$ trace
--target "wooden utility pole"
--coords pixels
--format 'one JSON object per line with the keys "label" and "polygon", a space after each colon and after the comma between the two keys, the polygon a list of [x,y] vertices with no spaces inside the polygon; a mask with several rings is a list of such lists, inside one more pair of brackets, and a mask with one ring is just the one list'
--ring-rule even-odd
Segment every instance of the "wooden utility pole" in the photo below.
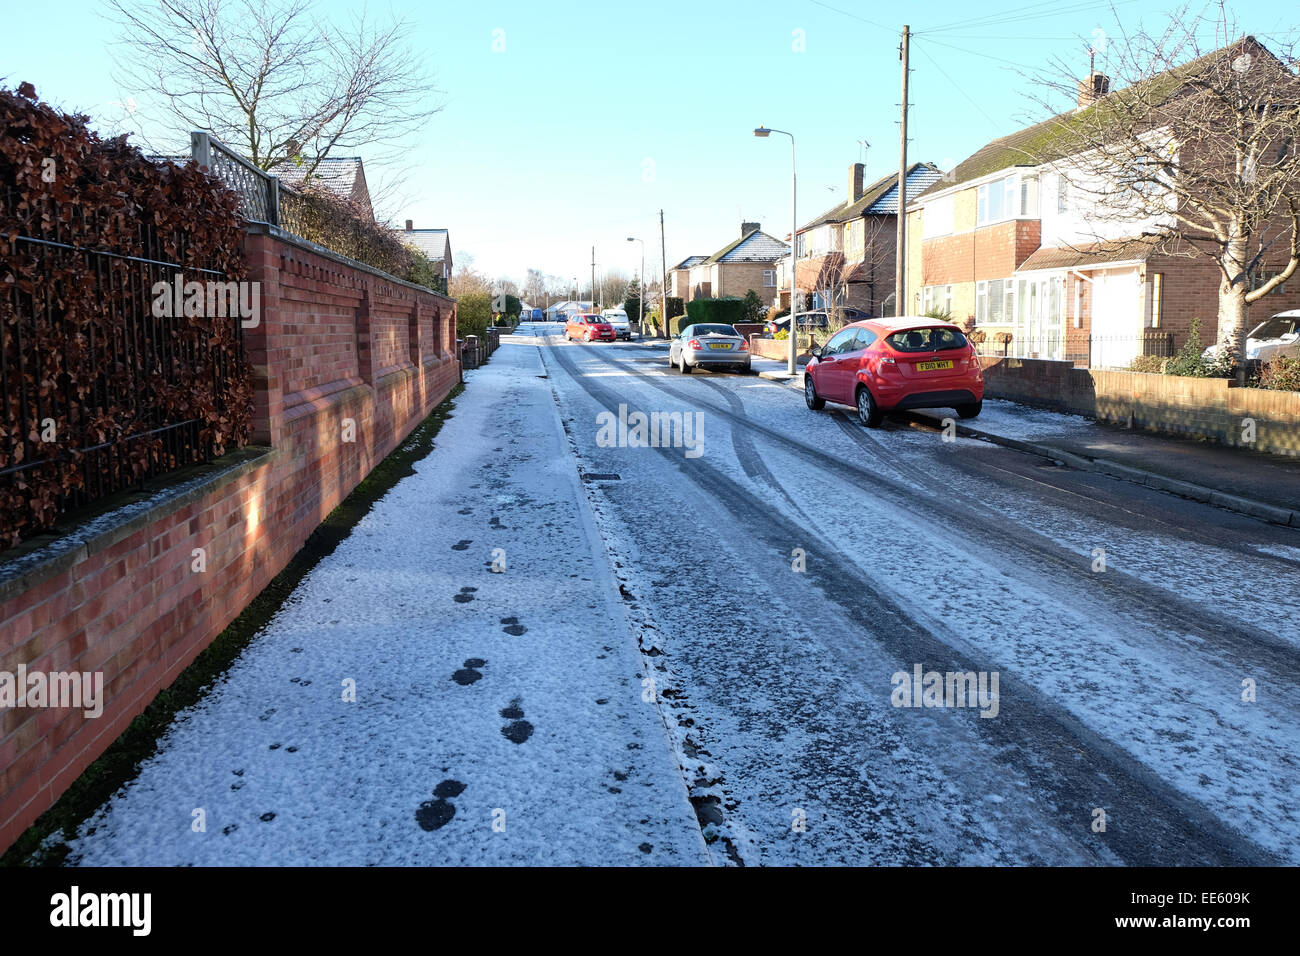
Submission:
{"label": "wooden utility pole", "polygon": [[593,244],[592,249],[591,276],[592,276],[591,287],[593,299],[592,300],[592,307],[595,311],[597,297],[596,292],[596,284],[595,280],[596,270],[595,246]]}
{"label": "wooden utility pole", "polygon": [[898,182],[895,296],[895,316],[906,314],[905,296],[907,247],[906,242],[906,186],[907,164],[909,52],[910,29],[908,25],[903,26],[900,50],[902,69],[901,92],[900,152]]}
{"label": "wooden utility pole", "polygon": [[660,213],[661,235],[661,253],[663,272],[661,292],[660,319],[663,325],[665,337],[669,337],[669,319],[667,315],[668,309],[668,269],[666,257],[666,246],[664,236],[664,213],[661,208]]}

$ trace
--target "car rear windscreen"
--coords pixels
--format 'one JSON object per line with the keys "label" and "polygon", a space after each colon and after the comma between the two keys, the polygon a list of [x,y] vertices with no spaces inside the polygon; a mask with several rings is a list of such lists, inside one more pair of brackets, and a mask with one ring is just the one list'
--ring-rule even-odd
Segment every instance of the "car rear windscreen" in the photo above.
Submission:
{"label": "car rear windscreen", "polygon": [[703,324],[694,326],[693,331],[693,335],[717,335],[735,337],[740,337],[736,329],[732,326],[719,324]]}
{"label": "car rear windscreen", "polygon": [[968,343],[962,332],[954,328],[940,327],[914,329],[896,332],[886,337],[886,342],[894,349],[901,352],[921,352],[964,348]]}

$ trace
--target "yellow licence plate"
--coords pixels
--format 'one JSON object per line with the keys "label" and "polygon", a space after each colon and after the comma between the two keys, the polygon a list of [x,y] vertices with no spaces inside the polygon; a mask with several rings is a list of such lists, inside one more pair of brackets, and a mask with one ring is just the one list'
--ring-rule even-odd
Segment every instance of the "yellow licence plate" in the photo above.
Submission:
{"label": "yellow licence plate", "polygon": [[729,343],[709,343],[707,348],[714,349],[728,349],[731,347]]}
{"label": "yellow licence plate", "polygon": [[921,362],[917,364],[917,369],[921,371],[931,371],[949,369],[953,368],[953,363],[950,359],[943,361],[939,361]]}

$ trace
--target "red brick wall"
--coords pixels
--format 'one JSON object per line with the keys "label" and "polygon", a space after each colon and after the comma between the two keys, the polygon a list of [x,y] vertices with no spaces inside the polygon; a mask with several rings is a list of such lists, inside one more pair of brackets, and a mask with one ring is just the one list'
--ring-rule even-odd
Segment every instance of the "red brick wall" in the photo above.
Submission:
{"label": "red brick wall", "polygon": [[1009,277],[1040,245],[1041,222],[1037,220],[1011,220],[956,235],[924,240],[922,248],[922,286],[964,283]]}
{"label": "red brick wall", "polygon": [[[1149,284],[1153,273],[1163,273],[1163,303],[1161,329],[1175,333],[1175,347],[1185,341],[1193,318],[1200,318],[1201,341],[1206,345],[1213,344],[1217,334],[1218,297],[1221,274],[1215,263],[1205,256],[1156,255],[1149,258],[1147,264],[1147,279]],[[1300,308],[1300,275],[1295,275],[1284,284],[1284,291],[1271,293],[1250,306],[1248,326],[1253,326],[1276,312]],[[1285,254],[1274,257],[1266,272],[1279,271],[1285,264]]]}
{"label": "red brick wall", "polygon": [[[256,440],[277,450],[229,477],[118,533],[117,538],[95,538],[58,564],[32,573],[35,583],[0,604],[0,671],[15,672],[21,662],[30,671],[103,671],[105,708],[100,718],[85,718],[81,709],[7,709],[0,712],[0,851],[8,847],[279,572],[326,515],[444,398],[459,377],[451,346],[455,333],[455,305],[450,299],[397,283],[270,235],[250,234],[245,241],[251,280],[262,282],[261,324],[245,331],[246,348],[256,371]],[[191,570],[193,548],[205,548],[207,567],[202,573]],[[343,419],[355,421],[355,442],[342,442]]]}

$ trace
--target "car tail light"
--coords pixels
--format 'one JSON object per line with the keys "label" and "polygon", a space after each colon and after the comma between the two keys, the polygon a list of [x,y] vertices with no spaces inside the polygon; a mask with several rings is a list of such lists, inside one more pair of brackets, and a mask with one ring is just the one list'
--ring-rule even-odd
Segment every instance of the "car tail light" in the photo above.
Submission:
{"label": "car tail light", "polygon": [[746,340],[742,338],[738,347],[740,351],[741,350],[748,350],[748,345]]}
{"label": "car tail light", "polygon": [[698,339],[692,339],[687,342],[689,348],[693,350],[701,350],[702,347]]}

